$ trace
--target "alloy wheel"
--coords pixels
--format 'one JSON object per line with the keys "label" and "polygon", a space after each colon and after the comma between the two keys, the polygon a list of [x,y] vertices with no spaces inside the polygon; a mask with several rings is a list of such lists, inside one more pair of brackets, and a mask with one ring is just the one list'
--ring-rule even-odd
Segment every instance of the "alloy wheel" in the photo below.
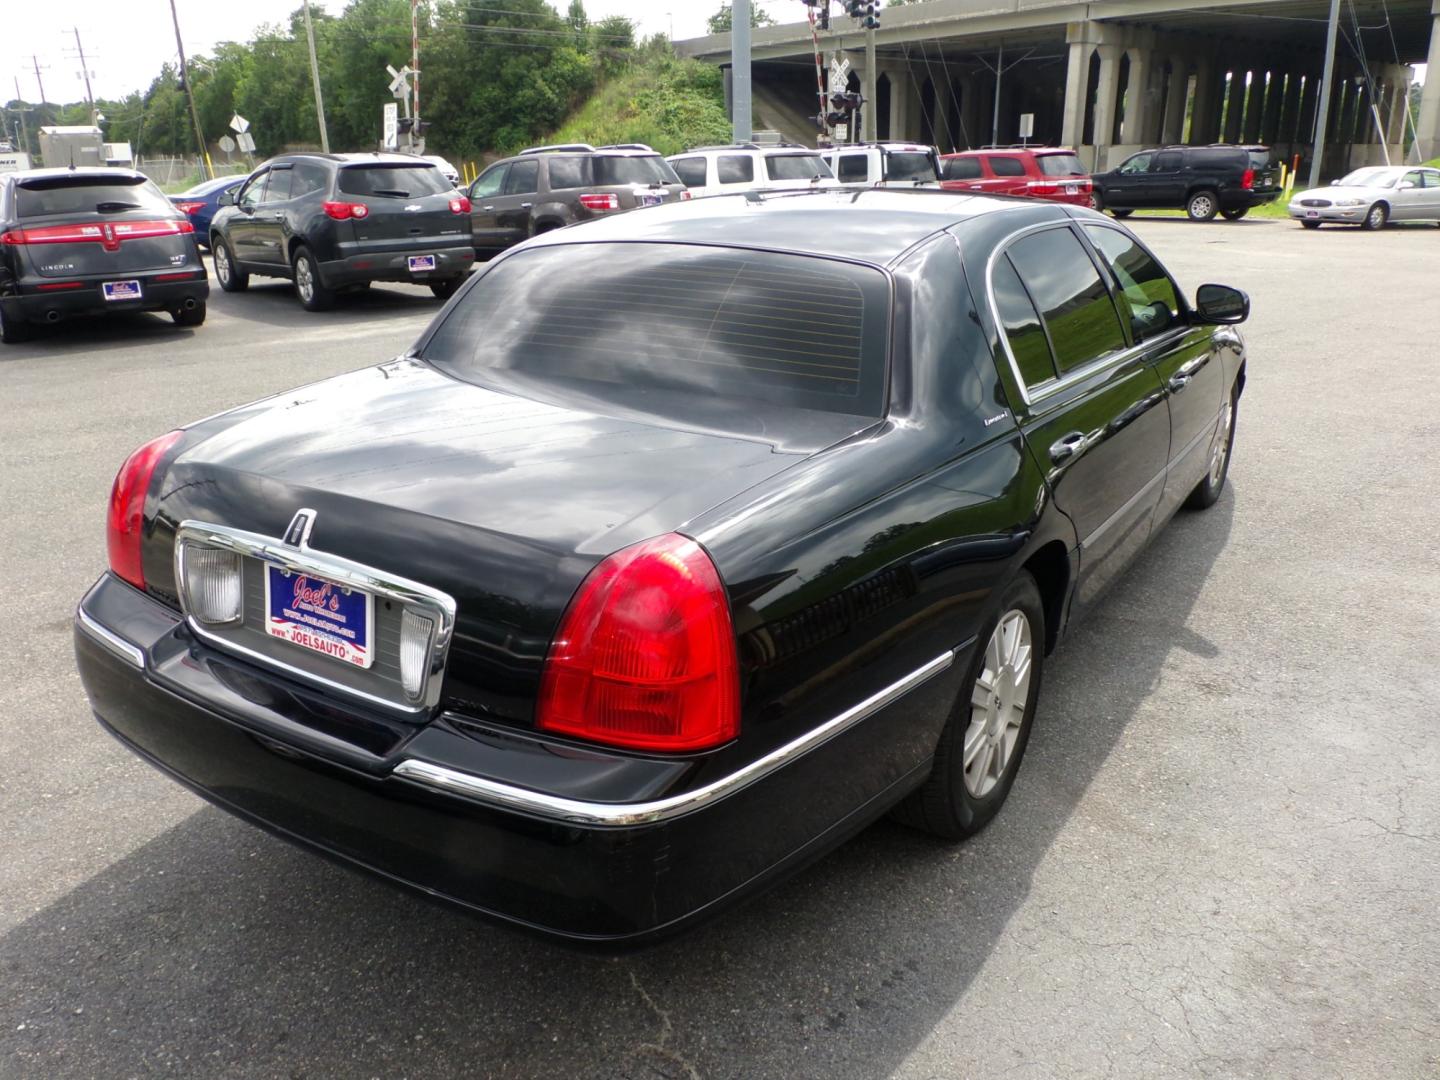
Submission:
{"label": "alloy wheel", "polygon": [[1371,229],[1379,229],[1385,224],[1386,216],[1385,208],[1381,204],[1377,204],[1370,209],[1368,216],[1368,224]]}
{"label": "alloy wheel", "polygon": [[229,284],[231,277],[231,266],[228,251],[224,244],[220,243],[216,247],[213,253],[216,275],[222,284]]}
{"label": "alloy wheel", "polygon": [[1234,400],[1227,402],[1222,417],[1221,422],[1211,454],[1209,473],[1209,483],[1213,487],[1219,484],[1224,472],[1229,452],[1234,418]]}
{"label": "alloy wheel", "polygon": [[1210,200],[1207,196],[1198,196],[1191,203],[1192,215],[1197,218],[1207,218],[1213,215],[1212,204]]}
{"label": "alloy wheel", "polygon": [[970,795],[977,799],[986,797],[1003,778],[1010,763],[1023,725],[1029,694],[1033,645],[1030,621],[1022,610],[1012,608],[1001,616],[986,646],[983,667],[972,690],[970,722],[964,735],[962,761],[964,782]]}
{"label": "alloy wheel", "polygon": [[310,264],[308,259],[302,257],[296,261],[295,272],[296,289],[302,301],[308,304],[312,301],[314,292],[314,282]]}

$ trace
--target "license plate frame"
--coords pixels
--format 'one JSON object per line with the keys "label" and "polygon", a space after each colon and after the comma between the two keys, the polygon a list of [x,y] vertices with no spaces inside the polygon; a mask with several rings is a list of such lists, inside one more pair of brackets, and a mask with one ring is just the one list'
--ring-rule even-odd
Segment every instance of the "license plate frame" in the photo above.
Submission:
{"label": "license plate frame", "polygon": [[665,196],[661,193],[643,192],[637,194],[637,207],[657,206],[663,204]]}
{"label": "license plate frame", "polygon": [[264,630],[267,636],[277,638],[304,651],[324,656],[351,667],[370,669],[374,662],[374,597],[371,593],[300,570],[266,562],[264,566]]}
{"label": "license plate frame", "polygon": [[1319,218],[1320,214],[1318,210],[1312,210],[1314,209],[1306,211],[1305,215],[1307,219]]}
{"label": "license plate frame", "polygon": [[102,282],[101,288],[103,298],[108,302],[122,302],[139,300],[143,299],[143,289],[139,279],[127,279],[122,280]]}
{"label": "license plate frame", "polygon": [[433,272],[437,265],[437,257],[432,254],[412,256],[408,257],[408,268],[411,273]]}

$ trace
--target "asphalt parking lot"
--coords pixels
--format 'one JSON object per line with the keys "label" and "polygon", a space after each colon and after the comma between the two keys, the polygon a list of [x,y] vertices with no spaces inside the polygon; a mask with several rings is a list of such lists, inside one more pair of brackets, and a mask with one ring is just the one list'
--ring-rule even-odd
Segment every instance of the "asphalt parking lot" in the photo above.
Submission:
{"label": "asphalt parking lot", "polygon": [[1150,1077],[1420,1077],[1440,1075],[1440,685],[1439,456],[1440,228],[1303,231],[1288,221],[1131,220],[1187,287],[1219,280],[1251,291],[1250,368],[1228,491],[1211,512],[1179,516],[1051,662],[1030,750],[1005,811],[978,839],[956,848],[884,822],[775,891],[680,940],[627,958],[579,956],[468,919],[319,861],[209,807],[111,741],[91,720],[71,658],[71,610],[104,565],[104,506],[114,469],[138,442],[200,416],[399,353],[440,307],[426,290],[380,286],[322,315],[304,313],[280,284],[212,298],[208,323],[186,332],[155,316],[45,329],[34,344],[0,349],[0,543],[8,665],[0,690],[0,1061],[2,1077]]}

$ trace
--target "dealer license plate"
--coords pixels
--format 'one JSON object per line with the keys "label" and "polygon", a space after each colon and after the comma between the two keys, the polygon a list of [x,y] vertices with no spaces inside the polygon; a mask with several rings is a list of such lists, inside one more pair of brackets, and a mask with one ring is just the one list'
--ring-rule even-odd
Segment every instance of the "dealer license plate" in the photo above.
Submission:
{"label": "dealer license plate", "polygon": [[105,301],[120,301],[137,300],[142,298],[142,289],[139,280],[125,280],[102,283],[102,291]]}
{"label": "dealer license plate", "polygon": [[369,636],[373,619],[373,597],[367,593],[298,571],[289,571],[275,565],[266,564],[266,586],[265,628],[267,634],[360,668],[369,668],[375,659]]}
{"label": "dealer license plate", "polygon": [[1074,195],[1078,193],[1078,185],[1068,184],[1065,187],[1065,194],[1070,195]]}
{"label": "dealer license plate", "polygon": [[664,199],[664,195],[656,193],[640,193],[637,198],[637,205],[643,207],[663,204]]}
{"label": "dealer license plate", "polygon": [[436,268],[436,256],[432,255],[422,255],[409,257],[408,264],[410,272],[414,273],[432,271]]}
{"label": "dealer license plate", "polygon": [[1319,218],[1319,211],[1315,210],[1310,210],[1306,212],[1306,218]]}

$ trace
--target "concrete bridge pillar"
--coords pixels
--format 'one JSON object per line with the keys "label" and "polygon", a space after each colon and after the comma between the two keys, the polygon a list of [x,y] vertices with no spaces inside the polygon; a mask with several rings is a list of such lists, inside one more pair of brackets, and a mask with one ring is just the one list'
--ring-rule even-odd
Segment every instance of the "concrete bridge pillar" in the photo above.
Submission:
{"label": "concrete bridge pillar", "polygon": [[1250,75],[1245,115],[1243,123],[1243,141],[1247,143],[1259,143],[1266,102],[1268,83],[1268,72],[1258,66]]}
{"label": "concrete bridge pillar", "polygon": [[1100,64],[1094,111],[1095,171],[1102,171],[1108,167],[1108,156],[1118,103],[1117,98],[1120,62],[1122,51],[1119,45],[1096,45],[1096,51]]}
{"label": "concrete bridge pillar", "polygon": [[1185,110],[1189,88],[1189,71],[1185,60],[1179,56],[1172,56],[1170,60],[1171,70],[1169,74],[1164,116],[1162,122],[1160,140],[1162,144],[1175,144],[1181,142],[1184,132]]}
{"label": "concrete bridge pillar", "polygon": [[1242,136],[1242,125],[1247,89],[1247,65],[1242,62],[1233,66],[1230,76],[1226,99],[1224,117],[1223,141],[1229,143],[1238,143]]}
{"label": "concrete bridge pillar", "polygon": [[908,63],[900,62],[890,71],[890,119],[889,123],[890,139],[898,141],[906,141],[912,137],[909,119],[911,99],[914,95],[914,86]]}
{"label": "concrete bridge pillar", "polygon": [[1292,67],[1287,77],[1276,137],[1276,143],[1291,146],[1300,141],[1297,132],[1302,84],[1302,73]]}
{"label": "concrete bridge pillar", "polygon": [[1260,142],[1273,146],[1279,137],[1280,118],[1286,86],[1286,74],[1282,71],[1271,71],[1269,78],[1264,111],[1261,125]]}
{"label": "concrete bridge pillar", "polygon": [[1072,34],[1078,29],[1080,34],[1070,39],[1063,112],[1061,144],[1078,149],[1083,141],[1085,117],[1087,109],[1087,96],[1090,60],[1095,47],[1094,41],[1085,36],[1083,30],[1084,23],[1072,28]]}
{"label": "concrete bridge pillar", "polygon": [[1403,149],[1406,136],[1406,124],[1405,113],[1411,89],[1410,67],[1401,65],[1392,65],[1393,91],[1387,121],[1387,140],[1398,158]]}
{"label": "concrete bridge pillar", "polygon": [[1192,114],[1191,132],[1189,140],[1190,144],[1202,144],[1217,141],[1219,134],[1219,126],[1224,85],[1224,73],[1213,58],[1204,58],[1197,63],[1196,84]]}
{"label": "concrete bridge pillar", "polygon": [[1152,109],[1151,85],[1154,66],[1162,60],[1149,49],[1132,48],[1126,52],[1129,57],[1129,69],[1120,140],[1121,144],[1128,145],[1146,143]]}
{"label": "concrete bridge pillar", "polygon": [[1416,123],[1417,145],[1421,161],[1425,161],[1440,155],[1440,77],[1436,77],[1440,70],[1440,0],[1435,0],[1428,56],[1427,78],[1423,88],[1418,118]]}

